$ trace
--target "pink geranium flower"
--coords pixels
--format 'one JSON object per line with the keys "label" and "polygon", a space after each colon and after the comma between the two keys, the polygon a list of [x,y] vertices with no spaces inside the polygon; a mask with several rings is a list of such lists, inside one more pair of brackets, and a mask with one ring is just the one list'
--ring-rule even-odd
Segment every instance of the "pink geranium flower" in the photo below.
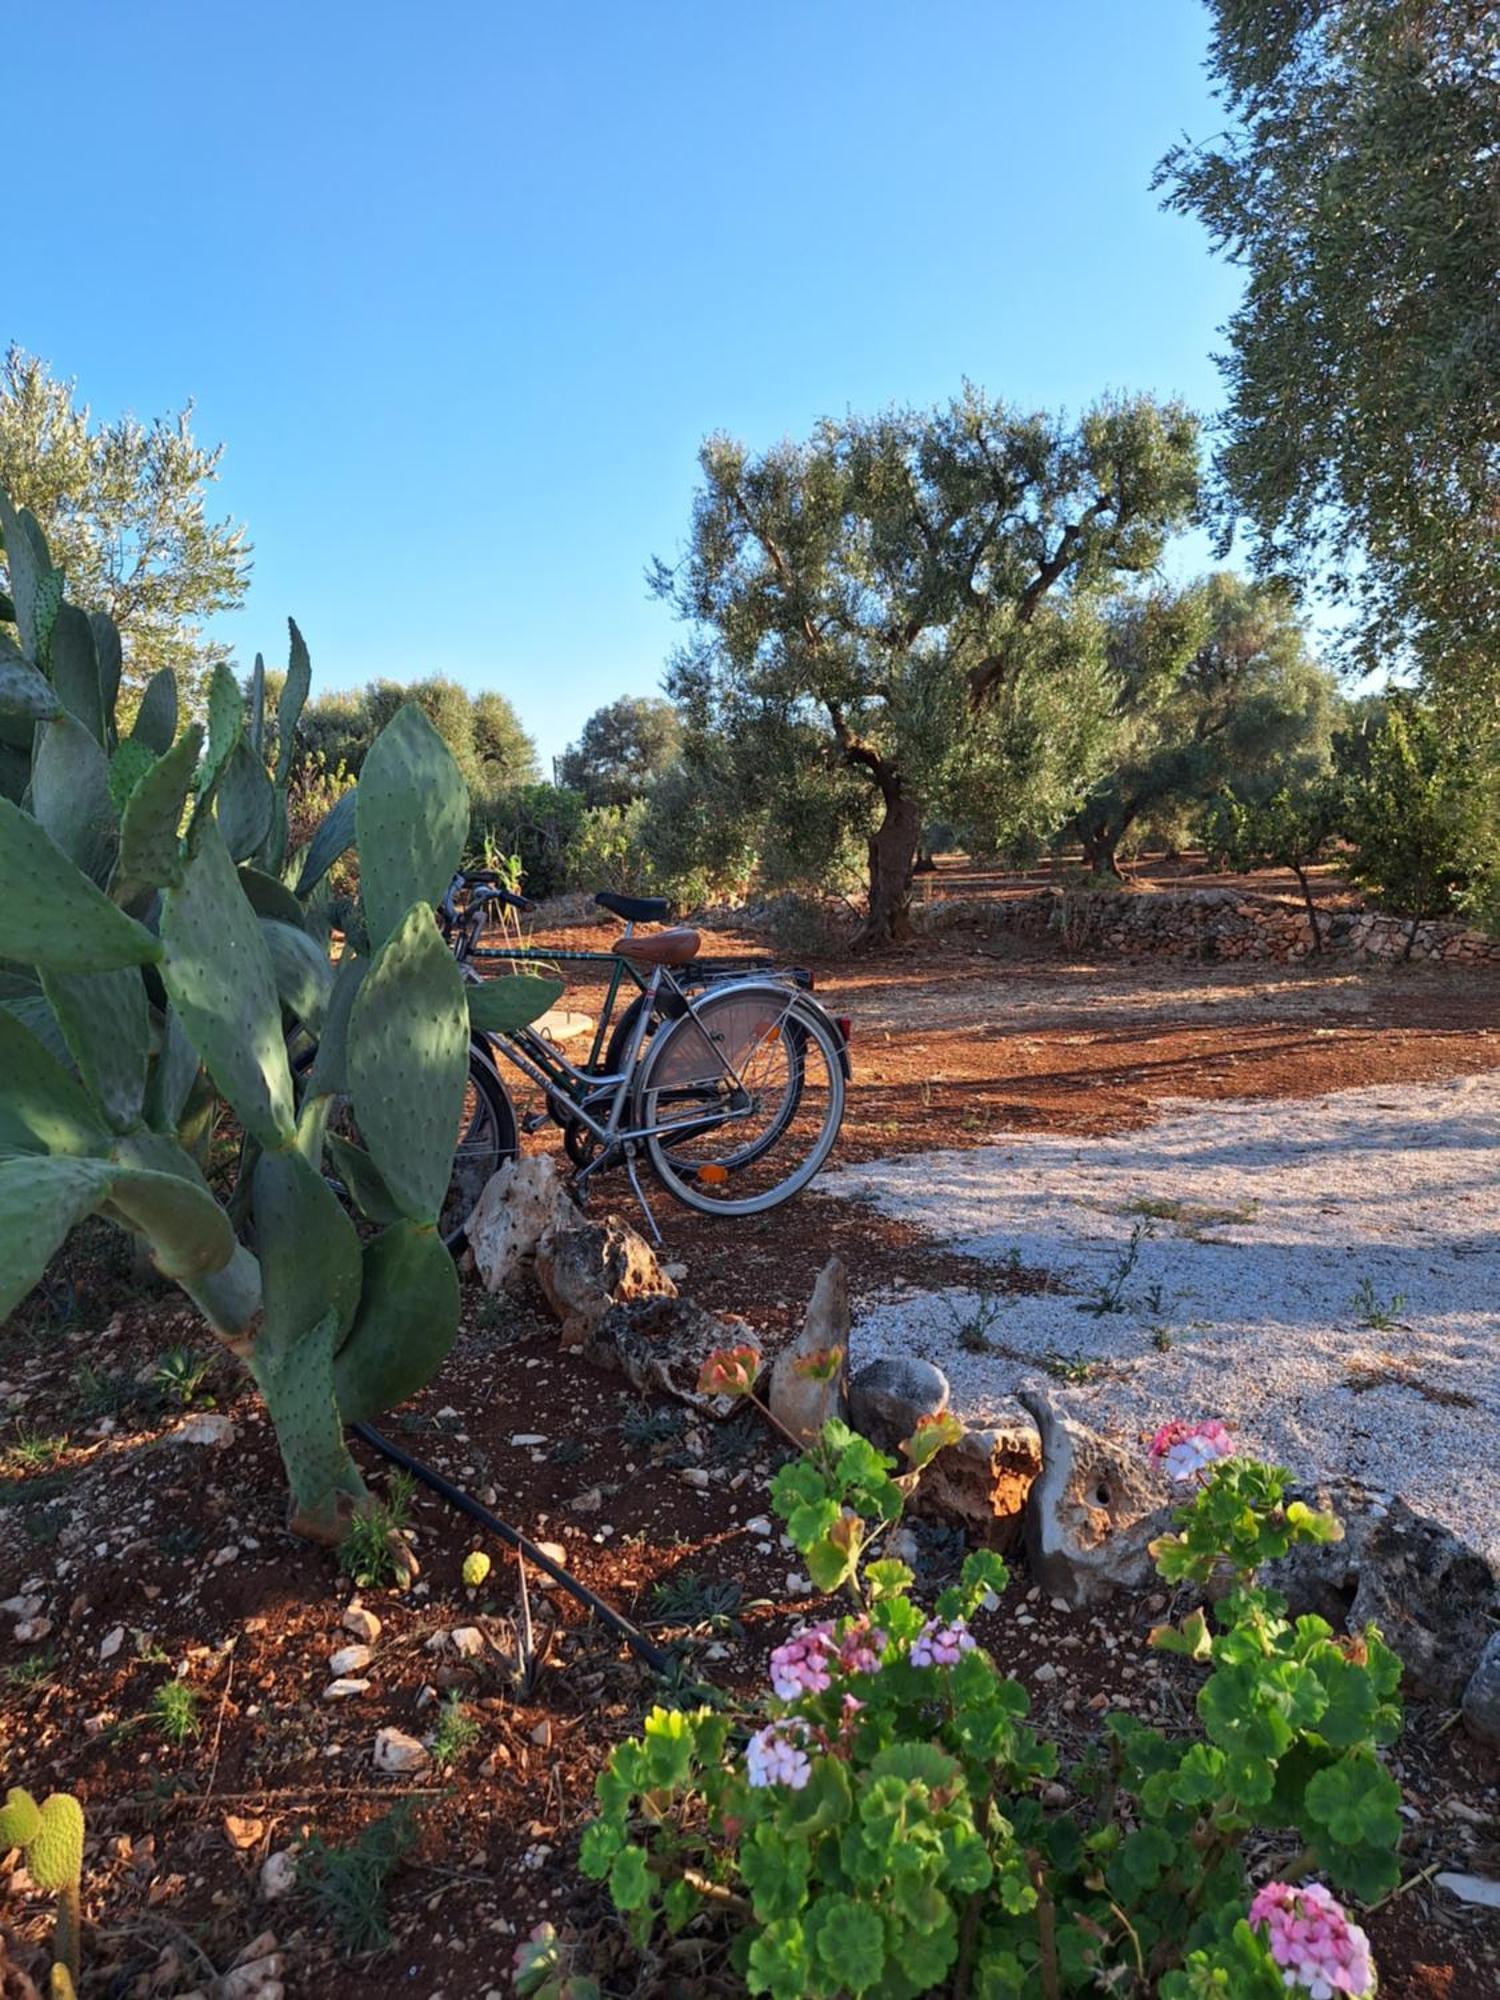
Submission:
{"label": "pink geranium flower", "polygon": [[751,1737],[746,1750],[747,1779],[752,1788],[763,1788],[773,1784],[784,1784],[794,1790],[801,1790],[809,1781],[811,1766],[805,1746],[808,1734],[806,1725],[795,1717],[766,1726]]}
{"label": "pink geranium flower", "polygon": [[1361,2000],[1372,1992],[1374,1976],[1368,1938],[1361,1928],[1349,1921],[1341,1905],[1323,1885],[1315,1883],[1298,1886],[1272,1882],[1257,1892],[1249,1911],[1250,1925],[1264,1933],[1265,1941],[1287,1989],[1303,1988],[1314,2000],[1332,2000],[1341,1995]]}
{"label": "pink geranium flower", "polygon": [[1165,1467],[1168,1477],[1176,1483],[1186,1483],[1198,1478],[1216,1462],[1234,1455],[1234,1442],[1225,1426],[1216,1420],[1190,1424],[1180,1419],[1161,1426],[1152,1438],[1149,1452],[1153,1464]]}
{"label": "pink geranium flower", "polygon": [[781,1700],[793,1700],[803,1694],[824,1692],[831,1684],[831,1667],[838,1663],[838,1652],[833,1640],[831,1624],[824,1622],[804,1630],[772,1651],[769,1670],[773,1691]]}
{"label": "pink geranium flower", "polygon": [[976,1643],[970,1634],[965,1620],[958,1618],[947,1624],[935,1618],[927,1622],[911,1646],[910,1661],[914,1667],[954,1666],[965,1652],[974,1649]]}
{"label": "pink geranium flower", "polygon": [[838,1649],[838,1664],[845,1673],[872,1674],[880,1669],[886,1642],[885,1634],[872,1626],[870,1619],[863,1614],[851,1621],[840,1639]]}

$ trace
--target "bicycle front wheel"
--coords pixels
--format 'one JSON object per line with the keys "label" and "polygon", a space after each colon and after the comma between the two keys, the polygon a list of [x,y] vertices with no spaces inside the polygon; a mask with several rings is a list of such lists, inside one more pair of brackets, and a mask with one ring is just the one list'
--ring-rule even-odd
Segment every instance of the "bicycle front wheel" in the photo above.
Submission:
{"label": "bicycle front wheel", "polygon": [[646,1130],[645,1147],[655,1175],[676,1199],[706,1215],[753,1215],[772,1209],[804,1188],[824,1165],[840,1130],[845,1100],[843,1056],[836,1031],[818,1009],[780,985],[748,984],[715,989],[654,1037],[642,1064],[634,1121]]}
{"label": "bicycle front wheel", "polygon": [[[465,1246],[464,1225],[492,1175],[519,1150],[515,1111],[485,1043],[471,1042],[465,1092],[455,1143],[453,1166],[438,1225],[446,1246],[457,1256]],[[328,1127],[332,1137],[363,1147],[348,1098],[340,1095],[334,1099]],[[331,1171],[325,1176],[344,1202],[357,1216],[363,1214],[356,1188]],[[308,1051],[293,1067],[299,1085],[310,1073],[315,1051]]]}

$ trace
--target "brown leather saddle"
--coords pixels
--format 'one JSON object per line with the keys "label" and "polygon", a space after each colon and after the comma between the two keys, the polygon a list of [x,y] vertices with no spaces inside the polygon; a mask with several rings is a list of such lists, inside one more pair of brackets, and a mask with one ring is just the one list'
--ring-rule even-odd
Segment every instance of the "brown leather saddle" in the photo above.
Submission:
{"label": "brown leather saddle", "polygon": [[669,968],[680,967],[690,962],[698,953],[701,941],[699,932],[689,927],[676,927],[645,935],[629,935],[618,938],[612,948],[616,954],[640,964],[657,965]]}

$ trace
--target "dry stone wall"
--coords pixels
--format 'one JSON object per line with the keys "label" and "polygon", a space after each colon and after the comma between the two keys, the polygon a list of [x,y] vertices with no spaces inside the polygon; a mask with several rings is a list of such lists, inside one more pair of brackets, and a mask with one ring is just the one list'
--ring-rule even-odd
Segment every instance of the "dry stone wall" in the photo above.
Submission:
{"label": "dry stone wall", "polygon": [[[926,929],[977,928],[990,933],[1037,937],[1051,936],[1073,949],[1111,953],[1154,953],[1204,959],[1291,962],[1308,956],[1313,946],[1311,923],[1304,906],[1289,900],[1225,888],[1159,892],[1043,890],[1008,900],[957,899],[916,906],[914,921]],[[1324,949],[1331,953],[1393,961],[1500,964],[1500,941],[1452,921],[1412,922],[1374,912],[1340,910],[1319,912]]]}

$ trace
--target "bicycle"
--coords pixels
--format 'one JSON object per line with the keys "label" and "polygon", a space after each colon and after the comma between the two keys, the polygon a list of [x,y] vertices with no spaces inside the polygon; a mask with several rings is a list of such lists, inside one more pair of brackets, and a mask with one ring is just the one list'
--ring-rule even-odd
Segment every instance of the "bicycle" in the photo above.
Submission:
{"label": "bicycle", "polygon": [[[638,937],[634,924],[666,916],[665,901],[600,893],[595,904],[623,918],[627,928],[609,953],[507,946],[488,951],[478,942],[492,910],[535,908],[484,871],[454,877],[439,919],[468,977],[476,957],[514,966],[534,962],[608,965],[611,978],[586,1060],[577,1066],[537,1026],[477,1039],[486,1049],[471,1053],[471,1099],[454,1174],[464,1200],[476,1198],[489,1174],[517,1145],[514,1111],[492,1052],[496,1053],[541,1089],[545,1110],[527,1129],[558,1122],[576,1171],[574,1185],[585,1197],[594,1174],[622,1163],[654,1236],[661,1239],[637,1171],[641,1154],[670,1195],[701,1213],[741,1216],[763,1213],[799,1192],[821,1168],[838,1136],[850,1072],[847,1022],[833,1018],[812,997],[810,975],[800,968],[778,969],[772,960],[701,959],[698,933],[680,928]],[[617,1020],[614,1010],[627,981],[638,991]]]}

